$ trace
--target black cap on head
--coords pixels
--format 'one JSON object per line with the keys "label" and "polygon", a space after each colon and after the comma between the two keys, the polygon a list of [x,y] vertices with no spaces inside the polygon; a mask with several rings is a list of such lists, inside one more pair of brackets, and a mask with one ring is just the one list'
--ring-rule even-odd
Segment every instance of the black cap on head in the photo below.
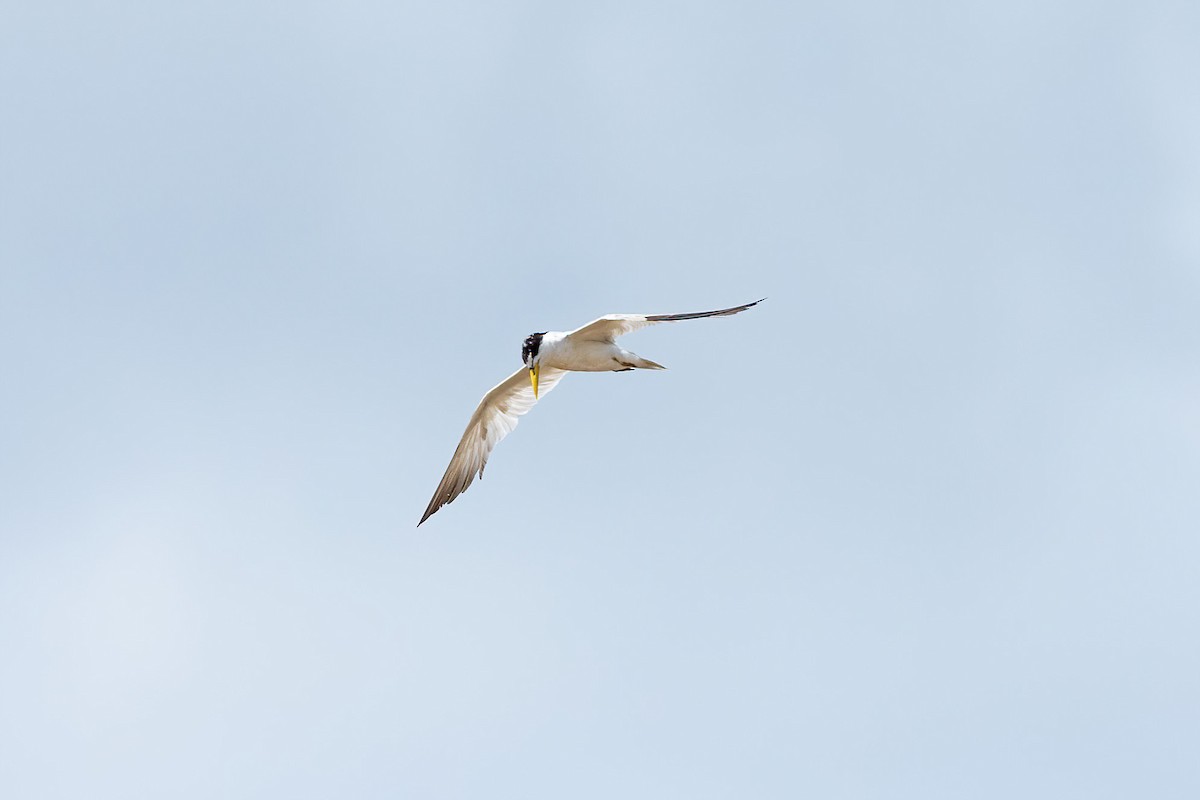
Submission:
{"label": "black cap on head", "polygon": [[537,356],[545,332],[538,332],[532,334],[525,339],[522,346],[522,361],[527,364]]}

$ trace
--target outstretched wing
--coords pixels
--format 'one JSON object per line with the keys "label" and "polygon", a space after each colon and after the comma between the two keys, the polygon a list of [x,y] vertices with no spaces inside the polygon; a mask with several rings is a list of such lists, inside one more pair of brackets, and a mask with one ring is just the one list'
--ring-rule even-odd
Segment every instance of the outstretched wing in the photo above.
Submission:
{"label": "outstretched wing", "polygon": [[669,322],[737,314],[762,302],[761,300],[734,307],[712,311],[677,314],[642,315],[620,314],[609,314],[566,334],[569,338],[580,341],[614,342],[618,337],[660,322]]}
{"label": "outstretched wing", "polygon": [[[527,369],[523,367],[488,392],[483,398],[473,414],[445,473],[424,513],[418,526],[443,506],[451,502],[471,485],[477,474],[481,477],[492,449],[516,427],[520,417],[529,411],[536,403]],[[567,371],[543,367],[539,374],[539,394],[543,396],[549,393]]]}

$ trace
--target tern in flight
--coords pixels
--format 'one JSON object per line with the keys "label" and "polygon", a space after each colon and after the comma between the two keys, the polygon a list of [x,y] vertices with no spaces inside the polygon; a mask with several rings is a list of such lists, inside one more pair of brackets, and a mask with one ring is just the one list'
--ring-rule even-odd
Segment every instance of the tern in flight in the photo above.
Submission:
{"label": "tern in flight", "polygon": [[737,314],[758,304],[761,300],[747,304],[713,311],[655,315],[609,314],[570,332],[535,332],[525,339],[522,348],[522,367],[487,393],[473,413],[447,469],[417,526],[467,489],[478,474],[481,478],[491,450],[517,426],[520,417],[533,407],[541,394],[549,393],[567,372],[622,372],[637,369],[662,370],[663,366],[624,349],[616,343],[618,337],[654,324]]}

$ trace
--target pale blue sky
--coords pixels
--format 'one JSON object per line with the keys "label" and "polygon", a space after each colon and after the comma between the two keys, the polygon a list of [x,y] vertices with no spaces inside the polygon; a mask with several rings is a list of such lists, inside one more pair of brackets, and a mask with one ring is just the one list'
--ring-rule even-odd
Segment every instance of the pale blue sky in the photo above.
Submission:
{"label": "pale blue sky", "polygon": [[[1200,88],[1200,13],[1194,3],[268,3],[28,3],[0,8],[0,674],[0,795],[16,798],[1193,798],[1200,795]],[[480,394],[519,365],[520,342],[530,331],[573,327],[606,312],[688,312],[766,297],[766,304],[733,318],[657,327],[627,341],[669,372],[570,376],[495,452],[484,480],[418,530],[414,527]]]}

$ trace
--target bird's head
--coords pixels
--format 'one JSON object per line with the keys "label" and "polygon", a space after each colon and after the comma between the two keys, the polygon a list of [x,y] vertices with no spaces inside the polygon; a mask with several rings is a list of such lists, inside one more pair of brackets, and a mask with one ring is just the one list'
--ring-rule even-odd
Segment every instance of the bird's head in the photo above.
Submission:
{"label": "bird's head", "polygon": [[522,347],[522,359],[525,366],[529,369],[531,382],[536,400],[538,395],[538,383],[540,368],[540,348],[545,332],[538,332],[530,335],[524,340]]}

